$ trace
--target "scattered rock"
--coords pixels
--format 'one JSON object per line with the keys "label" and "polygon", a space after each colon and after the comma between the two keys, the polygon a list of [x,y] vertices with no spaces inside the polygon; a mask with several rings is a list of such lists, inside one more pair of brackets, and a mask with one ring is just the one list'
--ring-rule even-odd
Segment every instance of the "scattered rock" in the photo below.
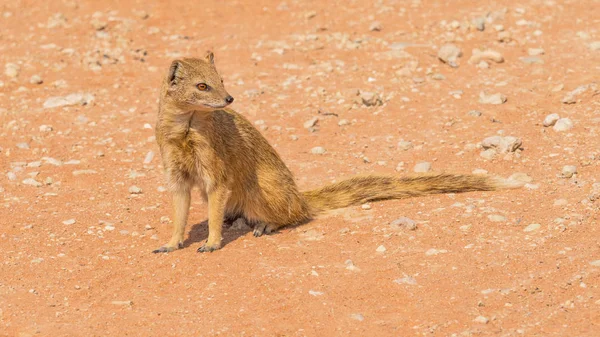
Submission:
{"label": "scattered rock", "polygon": [[503,136],[492,136],[484,139],[481,144],[484,150],[493,149],[499,153],[509,153],[514,152],[519,149],[522,145],[522,140],[519,138],[511,136],[501,137]]}
{"label": "scattered rock", "polygon": [[153,151],[149,151],[146,155],[144,160],[143,162],[144,164],[148,164],[151,163],[154,157],[154,153]]}
{"label": "scattered rock", "polygon": [[131,301],[113,301],[110,303],[114,305],[125,306],[132,306],[133,304],[133,302]]}
{"label": "scattered rock", "polygon": [[97,171],[89,169],[85,169],[87,170],[77,170],[72,172],[73,175],[76,176],[80,175],[95,174],[97,173]]}
{"label": "scattered rock", "polygon": [[350,315],[350,318],[355,320],[363,322],[362,321],[364,320],[364,316],[361,314],[355,313]]}
{"label": "scattered rock", "polygon": [[43,83],[43,79],[38,75],[32,75],[29,82],[32,84],[41,84]]}
{"label": "scattered rock", "polygon": [[447,253],[447,250],[440,250],[433,248],[429,249],[425,252],[426,257],[427,256],[431,256],[436,255],[443,253]]}
{"label": "scattered rock", "polygon": [[417,283],[416,279],[410,276],[406,275],[403,278],[395,279],[394,282],[400,284],[416,285]]}
{"label": "scattered rock", "polygon": [[400,217],[390,223],[390,227],[395,228],[402,226],[410,230],[415,230],[417,227],[417,223],[413,220],[409,218],[405,217]]}
{"label": "scattered rock", "polygon": [[380,253],[384,253],[386,250],[385,246],[381,245],[377,247],[376,252]]}
{"label": "scattered rock", "polygon": [[528,232],[530,232],[538,230],[541,226],[540,224],[534,223],[527,226],[523,229],[523,231]]}
{"label": "scattered rock", "polygon": [[477,110],[471,110],[466,114],[469,116],[476,117],[480,117],[482,114],[482,112]]}
{"label": "scattered rock", "polygon": [[20,69],[20,68],[17,64],[11,63],[7,63],[5,66],[5,75],[11,78],[15,78],[19,75]]}
{"label": "scattered rock", "polygon": [[528,51],[528,55],[532,56],[536,56],[543,55],[545,53],[544,49],[540,48],[529,48]]}
{"label": "scattered rock", "polygon": [[431,166],[432,166],[430,162],[420,162],[415,165],[413,169],[414,172],[421,173],[429,172],[431,170]]}
{"label": "scattered rock", "polygon": [[557,132],[562,132],[570,130],[574,125],[572,121],[568,118],[560,118],[560,119],[556,121],[555,125],[553,126],[553,130]]}
{"label": "scattered rock", "polygon": [[45,125],[41,125],[39,128],[39,131],[42,132],[51,132],[53,130],[52,126]]}
{"label": "scattered rock", "polygon": [[32,178],[28,178],[24,180],[21,182],[25,185],[28,185],[38,187],[42,186],[43,184],[39,182]]}
{"label": "scattered rock", "polygon": [[553,113],[546,116],[543,121],[543,126],[545,127],[549,127],[555,125],[556,123],[560,118],[560,117],[557,113]]}
{"label": "scattered rock", "polygon": [[544,62],[541,58],[533,56],[529,56],[527,57],[519,57],[519,60],[524,63],[527,64],[543,64]]}
{"label": "scattered rock", "polygon": [[308,293],[313,296],[320,296],[324,294],[323,292],[310,290],[309,291]]}
{"label": "scattered rock", "polygon": [[567,165],[562,168],[561,175],[564,178],[570,178],[577,173],[577,167],[572,165]]}
{"label": "scattered rock", "polygon": [[68,219],[70,220],[66,220],[62,222],[65,225],[72,225],[76,223],[76,220],[74,219]]}
{"label": "scattered rock", "polygon": [[371,31],[381,31],[383,28],[381,23],[377,21],[375,21],[370,24],[369,29]]}
{"label": "scattered rock", "polygon": [[345,261],[346,268],[347,270],[356,271],[360,271],[360,269],[354,265],[354,263],[350,260],[349,259]]}
{"label": "scattered rock", "polygon": [[69,95],[61,97],[51,97],[46,100],[43,105],[44,108],[52,108],[65,106],[80,105],[86,105],[90,103],[90,102],[94,100],[94,96],[89,93],[74,93]]}
{"label": "scattered rock", "polygon": [[406,151],[412,148],[413,148],[413,146],[412,142],[408,141],[406,141],[402,140],[398,142],[397,145],[400,150]]}
{"label": "scattered rock", "polygon": [[303,124],[304,128],[309,129],[313,128],[317,123],[319,120],[319,118],[318,117],[314,117],[307,121]]}
{"label": "scattered rock", "polygon": [[485,26],[486,18],[484,17],[476,17],[471,20],[472,25],[478,30],[480,31],[484,31],[485,30]]}
{"label": "scattered rock", "polygon": [[483,51],[478,49],[473,49],[472,53],[473,53],[468,62],[471,64],[478,64],[482,61],[492,61],[496,63],[500,63],[504,62],[504,59],[502,54],[496,51],[488,49]]}
{"label": "scattered rock", "polygon": [[361,208],[364,210],[369,210],[371,209],[371,205],[367,203],[362,205],[361,204]]}
{"label": "scattered rock", "polygon": [[312,148],[311,151],[312,154],[317,154],[321,155],[326,153],[326,151],[323,147],[317,146]]}
{"label": "scattered rock", "polygon": [[488,219],[493,222],[505,222],[507,220],[505,216],[497,214],[490,214],[492,215],[488,215]]}
{"label": "scattered rock", "polygon": [[489,322],[489,319],[483,316],[477,316],[473,321],[477,323],[486,324]]}
{"label": "scattered rock", "polygon": [[379,106],[383,104],[383,102],[379,94],[371,92],[364,91],[360,91],[360,97],[363,105],[368,106],[368,107],[373,106]]}
{"label": "scattered rock", "polygon": [[129,187],[129,193],[132,194],[140,194],[142,193],[142,189],[134,185],[134,186]]}
{"label": "scattered rock", "polygon": [[447,44],[442,46],[439,50],[437,55],[439,59],[443,62],[447,64],[451,67],[456,68],[458,67],[457,59],[462,56],[462,52],[460,48],[453,44]]}
{"label": "scattered rock", "polygon": [[479,95],[479,103],[484,104],[488,104],[497,105],[505,103],[507,101],[507,97],[501,94],[502,93],[490,94],[486,94],[486,93],[482,91]]}
{"label": "scattered rock", "polygon": [[581,85],[572,91],[566,94],[561,101],[562,103],[567,104],[575,104],[577,101],[577,96],[583,93],[588,90],[589,86],[590,85]]}

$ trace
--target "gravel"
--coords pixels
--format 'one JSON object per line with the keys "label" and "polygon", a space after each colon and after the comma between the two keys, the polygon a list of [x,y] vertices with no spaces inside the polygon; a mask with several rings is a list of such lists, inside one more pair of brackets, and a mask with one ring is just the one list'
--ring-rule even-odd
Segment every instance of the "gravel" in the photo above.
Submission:
{"label": "gravel", "polygon": [[134,185],[130,187],[129,188],[129,193],[132,194],[140,194],[142,193],[142,189]]}
{"label": "gravel", "polygon": [[543,121],[543,126],[545,127],[549,127],[555,125],[556,123],[560,118],[560,117],[557,113],[553,113],[546,116]]}
{"label": "gravel", "polygon": [[417,223],[413,220],[409,218],[405,217],[400,217],[390,223],[390,227],[394,228],[400,228],[398,227],[403,226],[406,228],[410,230],[415,230],[417,227]]}
{"label": "gravel", "polygon": [[458,58],[462,56],[462,52],[460,48],[453,44],[446,44],[441,47],[438,52],[437,57],[443,62],[447,64],[451,67],[456,68],[459,66],[457,62]]}
{"label": "gravel", "polygon": [[556,121],[556,122],[553,127],[553,130],[557,132],[562,132],[567,131],[573,128],[573,122],[568,118],[561,118]]}
{"label": "gravel", "polygon": [[417,173],[423,173],[428,172],[430,171],[432,166],[430,162],[422,162],[418,163],[414,166],[413,171]]}
{"label": "gravel", "polygon": [[482,91],[479,95],[479,103],[484,104],[499,105],[504,103],[507,101],[507,97],[500,93],[490,94],[488,94]]}
{"label": "gravel", "polygon": [[577,167],[573,165],[567,165],[562,168],[561,175],[564,178],[570,178],[577,173]]}
{"label": "gravel", "polygon": [[75,93],[65,96],[55,97],[51,97],[46,100],[43,105],[44,108],[52,108],[65,106],[80,105],[86,105],[90,103],[90,102],[94,100],[94,96],[89,93]]}
{"label": "gravel", "polygon": [[311,152],[312,154],[316,154],[321,155],[326,153],[326,152],[325,148],[321,147],[322,146],[312,147]]}

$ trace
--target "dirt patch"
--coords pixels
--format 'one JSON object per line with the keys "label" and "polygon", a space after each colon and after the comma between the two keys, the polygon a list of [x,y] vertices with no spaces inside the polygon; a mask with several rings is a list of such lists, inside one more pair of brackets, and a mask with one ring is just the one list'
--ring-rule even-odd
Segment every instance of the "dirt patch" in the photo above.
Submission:
{"label": "dirt patch", "polygon": [[[351,1],[343,5],[323,1],[203,2],[121,1],[108,3],[85,1],[12,2],[0,5],[0,248],[0,336],[190,335],[307,336],[465,335],[600,335],[600,248],[598,237],[600,91],[600,33],[594,9],[599,1],[495,1]],[[227,89],[235,98],[234,109],[246,115],[277,149],[296,177],[299,186],[306,190],[359,173],[405,174],[417,169],[438,172],[480,172],[528,180],[525,189],[448,195],[376,203],[331,212],[307,224],[255,239],[242,225],[224,231],[225,248],[210,254],[195,253],[206,236],[206,207],[195,194],[184,249],[166,255],[150,254],[170,237],[171,200],[165,189],[154,130],[159,84],[172,58],[201,55],[211,48]]]}

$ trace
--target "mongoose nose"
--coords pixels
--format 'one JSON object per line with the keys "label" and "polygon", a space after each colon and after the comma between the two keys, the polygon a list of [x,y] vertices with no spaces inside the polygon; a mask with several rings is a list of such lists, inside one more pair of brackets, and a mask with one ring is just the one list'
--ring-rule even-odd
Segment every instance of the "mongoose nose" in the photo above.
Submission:
{"label": "mongoose nose", "polygon": [[225,101],[229,104],[233,102],[234,100],[235,99],[231,96],[229,96],[225,98]]}

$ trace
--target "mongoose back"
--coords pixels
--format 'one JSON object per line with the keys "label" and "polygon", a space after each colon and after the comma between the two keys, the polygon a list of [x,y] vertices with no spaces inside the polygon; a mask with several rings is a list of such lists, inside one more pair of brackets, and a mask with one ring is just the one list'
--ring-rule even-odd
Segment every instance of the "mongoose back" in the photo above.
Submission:
{"label": "mongoose back", "polygon": [[173,222],[174,230],[170,241],[153,252],[169,252],[182,247],[184,232],[188,216],[192,187],[198,187],[204,200],[208,202],[208,222],[209,232],[207,240],[197,251],[202,252],[213,251],[221,247],[223,219],[242,217],[254,227],[254,236],[260,236],[287,225],[304,223],[320,212],[376,200],[397,199],[436,193],[454,193],[472,191],[486,191],[520,186],[519,183],[494,177],[466,174],[442,174],[399,177],[389,176],[369,176],[355,177],[314,190],[303,192],[298,190],[292,174],[275,150],[261,134],[244,116],[226,107],[234,100],[224,88],[223,81],[215,68],[213,52],[208,52],[203,59],[187,58],[173,61],[161,86],[156,135],[162,159],[168,187],[173,196],[174,214]]}

